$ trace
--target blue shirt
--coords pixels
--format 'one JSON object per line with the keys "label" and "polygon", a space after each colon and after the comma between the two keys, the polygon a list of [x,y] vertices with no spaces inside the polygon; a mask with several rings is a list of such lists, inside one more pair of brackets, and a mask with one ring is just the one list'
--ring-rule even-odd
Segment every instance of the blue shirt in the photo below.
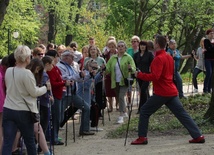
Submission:
{"label": "blue shirt", "polygon": [[173,56],[173,54],[175,54],[173,58],[174,60],[175,70],[178,71],[180,66],[180,62],[181,56],[180,51],[176,49],[176,50],[173,51],[172,49],[168,48],[167,52],[171,54],[169,55]]}
{"label": "blue shirt", "polygon": [[[39,97],[40,103],[40,105],[47,107],[48,107],[48,103],[50,102],[49,99],[49,95],[47,91],[45,94]],[[47,84],[45,83],[49,80],[49,76],[48,75],[44,70],[42,80],[42,85]]]}

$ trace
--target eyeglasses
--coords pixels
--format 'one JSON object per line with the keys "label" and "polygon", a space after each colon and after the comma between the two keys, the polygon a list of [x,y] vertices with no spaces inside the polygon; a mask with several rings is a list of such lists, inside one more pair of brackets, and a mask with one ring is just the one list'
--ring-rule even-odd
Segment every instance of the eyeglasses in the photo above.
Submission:
{"label": "eyeglasses", "polygon": [[39,53],[36,55],[40,56],[44,55],[44,53]]}
{"label": "eyeglasses", "polygon": [[134,40],[130,42],[132,43],[139,42],[135,40]]}
{"label": "eyeglasses", "polygon": [[124,47],[124,45],[118,45],[118,47]]}
{"label": "eyeglasses", "polygon": [[92,70],[97,70],[99,68],[96,67],[92,67]]}

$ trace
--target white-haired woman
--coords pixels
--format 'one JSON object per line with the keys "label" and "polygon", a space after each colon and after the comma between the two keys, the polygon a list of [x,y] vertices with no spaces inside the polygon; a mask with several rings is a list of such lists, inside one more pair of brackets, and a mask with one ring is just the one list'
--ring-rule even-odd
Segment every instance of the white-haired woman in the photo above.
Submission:
{"label": "white-haired woman", "polygon": [[30,62],[31,51],[28,46],[23,45],[19,45],[15,51],[14,54],[16,61],[16,66],[8,68],[5,75],[5,84],[7,89],[3,112],[3,138],[4,136],[2,154],[7,155],[11,155],[12,146],[16,135],[17,130],[19,129],[24,139],[27,149],[27,153],[32,155],[36,155],[36,148],[34,134],[34,123],[31,117],[31,112],[38,113],[37,105],[36,103],[37,97],[43,95],[47,90],[46,86],[41,87],[37,87],[36,84],[35,78],[33,74],[30,70],[26,69],[26,67]]}
{"label": "white-haired woman", "polygon": [[126,110],[125,96],[128,89],[128,86],[125,85],[125,81],[124,80],[129,77],[129,73],[131,72],[132,73],[134,72],[136,68],[133,58],[128,54],[126,52],[127,47],[125,42],[124,41],[120,41],[117,43],[117,47],[118,53],[112,56],[109,60],[106,65],[106,70],[107,74],[110,73],[111,77],[111,88],[114,89],[115,89],[116,95],[116,97],[119,103],[119,109],[120,115],[118,118],[117,123],[121,124],[122,123],[124,122],[123,117],[128,117]]}

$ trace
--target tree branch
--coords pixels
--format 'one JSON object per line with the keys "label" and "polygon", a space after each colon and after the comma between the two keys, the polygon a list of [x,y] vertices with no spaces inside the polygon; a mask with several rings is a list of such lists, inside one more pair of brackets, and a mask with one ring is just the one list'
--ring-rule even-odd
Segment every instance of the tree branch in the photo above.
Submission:
{"label": "tree branch", "polygon": [[4,19],[4,17],[6,13],[6,9],[9,4],[9,1],[11,0],[0,0],[0,27]]}

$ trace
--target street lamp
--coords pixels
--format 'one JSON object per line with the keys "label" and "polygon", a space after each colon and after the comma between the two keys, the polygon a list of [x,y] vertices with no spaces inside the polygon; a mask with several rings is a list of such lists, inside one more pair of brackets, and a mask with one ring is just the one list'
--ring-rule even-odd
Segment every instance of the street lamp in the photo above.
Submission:
{"label": "street lamp", "polygon": [[13,31],[13,36],[16,40],[19,36],[19,32],[17,31],[16,31],[14,33]]}
{"label": "street lamp", "polygon": [[[10,53],[10,43],[11,35],[10,37],[11,33],[10,35],[10,29],[8,29],[8,56]],[[19,36],[19,32],[18,31],[14,31],[12,35],[13,37],[13,38],[17,39]]]}

